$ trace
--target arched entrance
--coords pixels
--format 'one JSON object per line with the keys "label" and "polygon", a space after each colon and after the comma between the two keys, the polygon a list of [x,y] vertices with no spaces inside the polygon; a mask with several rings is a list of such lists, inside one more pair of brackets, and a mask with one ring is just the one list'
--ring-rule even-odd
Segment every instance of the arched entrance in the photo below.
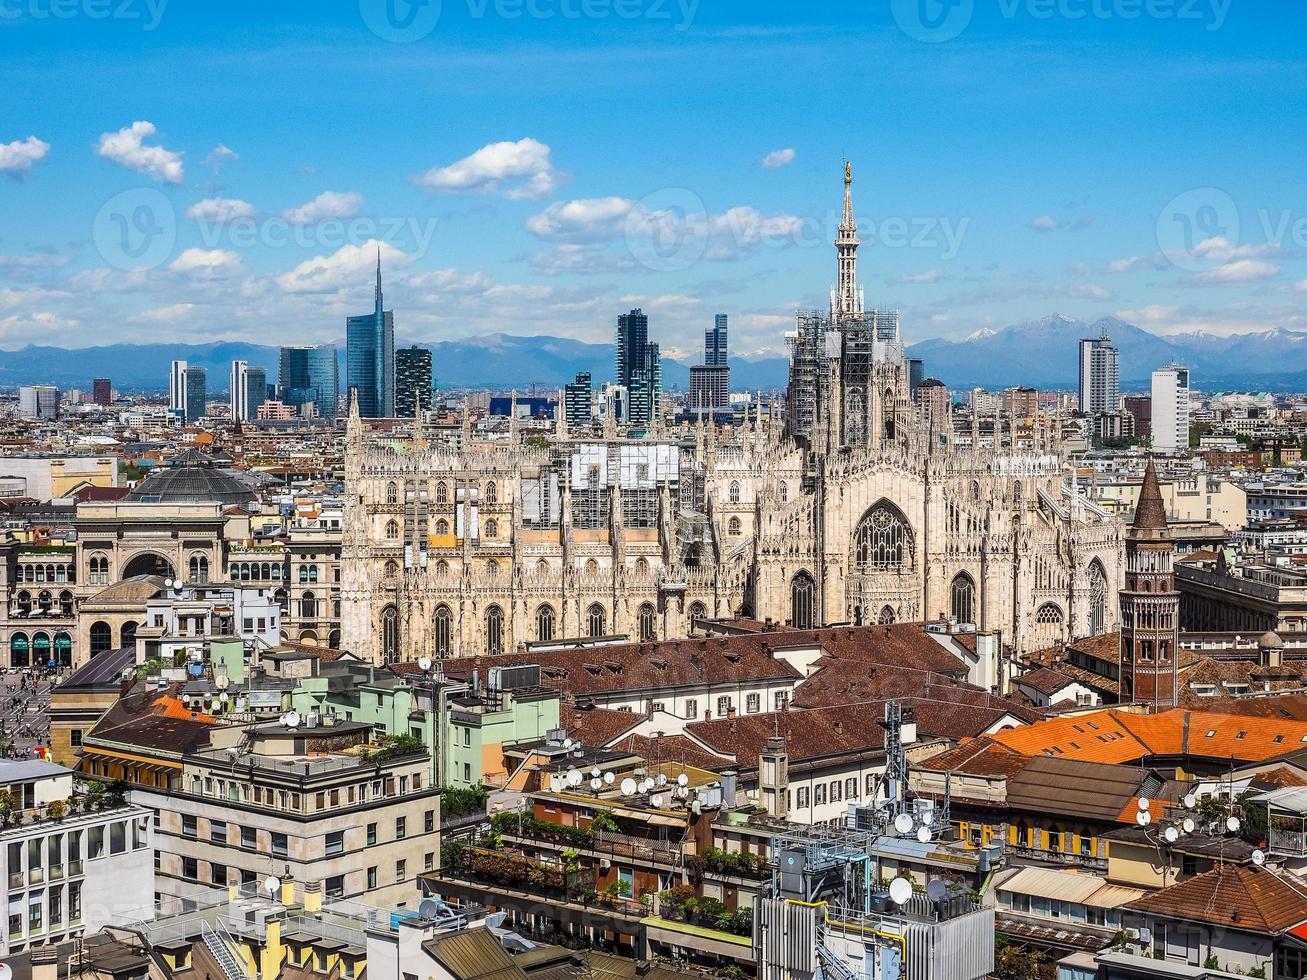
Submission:
{"label": "arched entrance", "polygon": [[846,609],[851,620],[855,609],[866,611],[882,609],[888,605],[902,612],[905,618],[911,618],[918,604],[920,587],[915,533],[905,514],[889,500],[882,498],[866,511],[854,529],[849,546],[848,571],[845,581]]}
{"label": "arched entrance", "polygon": [[153,575],[168,578],[175,577],[174,567],[169,560],[154,552],[142,552],[132,557],[124,567],[122,575],[124,579],[145,575]]}

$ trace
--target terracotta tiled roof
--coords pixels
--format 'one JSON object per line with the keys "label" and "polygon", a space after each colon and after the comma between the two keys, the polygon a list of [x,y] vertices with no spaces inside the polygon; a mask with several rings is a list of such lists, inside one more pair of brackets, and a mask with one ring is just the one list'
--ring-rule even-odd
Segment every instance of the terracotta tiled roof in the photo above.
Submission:
{"label": "terracotta tiled roof", "polygon": [[1158,479],[1153,461],[1150,458],[1145,472],[1133,522],[1133,528],[1144,530],[1161,530],[1167,527],[1166,509],[1161,493]]}
{"label": "terracotta tiled roof", "polygon": [[1124,908],[1166,917],[1214,924],[1241,930],[1271,934],[1281,933],[1307,919],[1307,894],[1268,869],[1226,864],[1130,902]]}
{"label": "terracotta tiled roof", "polygon": [[1059,717],[995,734],[995,740],[1025,754],[1114,763],[1136,762],[1151,756],[1182,756],[1259,762],[1301,748],[1307,738],[1307,722],[1303,722],[1180,709],[1154,714],[1135,714],[1113,709]]}
{"label": "terracotta tiled roof", "polygon": [[1030,761],[1030,757],[1018,753],[988,738],[982,737],[913,765],[913,768],[944,772],[951,772],[984,776],[995,776],[1012,777],[1021,771]]}
{"label": "terracotta tiled roof", "polygon": [[724,759],[707,751],[684,735],[664,736],[656,740],[645,736],[629,735],[612,744],[614,750],[628,752],[648,760],[674,761],[705,770],[714,771],[735,767],[734,759]]}
{"label": "terracotta tiled roof", "polygon": [[1043,667],[1038,667],[1015,678],[1014,683],[1027,687],[1047,696],[1051,696],[1076,682],[1076,679],[1061,671]]}
{"label": "terracotta tiled roof", "polygon": [[603,747],[642,722],[645,717],[626,711],[598,708],[579,711],[570,702],[560,705],[560,726],[565,729],[569,737],[580,740],[584,746]]}

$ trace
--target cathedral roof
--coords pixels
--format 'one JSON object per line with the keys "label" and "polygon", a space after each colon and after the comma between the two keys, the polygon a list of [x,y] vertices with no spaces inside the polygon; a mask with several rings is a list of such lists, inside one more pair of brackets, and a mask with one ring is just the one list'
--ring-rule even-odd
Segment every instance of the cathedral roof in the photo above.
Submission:
{"label": "cathedral roof", "polygon": [[1144,530],[1164,530],[1167,526],[1167,521],[1165,504],[1161,495],[1159,483],[1154,464],[1150,458],[1147,466],[1136,509],[1133,524],[1134,528]]}

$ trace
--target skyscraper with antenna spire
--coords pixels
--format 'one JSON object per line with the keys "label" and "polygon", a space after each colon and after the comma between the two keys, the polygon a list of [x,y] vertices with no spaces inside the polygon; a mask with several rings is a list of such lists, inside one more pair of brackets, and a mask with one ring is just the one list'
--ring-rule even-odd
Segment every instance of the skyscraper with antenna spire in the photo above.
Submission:
{"label": "skyscraper with antenna spire", "polygon": [[373,311],[369,314],[348,317],[346,327],[347,341],[346,372],[348,388],[357,392],[361,418],[387,418],[395,416],[395,356],[393,311],[384,310],[381,270],[381,255],[378,247]]}

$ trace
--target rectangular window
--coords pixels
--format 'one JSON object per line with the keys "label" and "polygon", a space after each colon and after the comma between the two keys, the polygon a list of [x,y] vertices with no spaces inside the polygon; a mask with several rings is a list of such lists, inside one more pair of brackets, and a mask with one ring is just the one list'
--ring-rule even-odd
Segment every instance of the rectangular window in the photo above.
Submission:
{"label": "rectangular window", "polygon": [[396,861],[396,882],[402,882],[406,880],[406,861],[401,859],[401,860]]}
{"label": "rectangular window", "polygon": [[838,802],[841,800],[842,790],[842,785],[840,780],[833,780],[830,785],[830,802]]}
{"label": "rectangular window", "polygon": [[340,899],[344,897],[344,875],[336,875],[338,876],[329,877],[325,880],[324,889],[325,897],[333,899]]}
{"label": "rectangular window", "polygon": [[404,839],[406,835],[406,817],[401,816],[396,818],[395,823],[395,839],[400,840]]}
{"label": "rectangular window", "polygon": [[283,859],[288,857],[288,843],[287,834],[274,832],[271,835],[271,850],[273,858],[281,858]]}
{"label": "rectangular window", "polygon": [[845,781],[845,798],[852,800],[857,797],[857,782],[856,777],[848,777]]}
{"label": "rectangular window", "polygon": [[110,828],[110,852],[115,855],[125,853],[127,849],[127,822],[114,822]]}
{"label": "rectangular window", "polygon": [[257,849],[257,831],[254,827],[242,826],[240,829],[240,847],[248,849]]}
{"label": "rectangular window", "polygon": [[198,834],[197,825],[197,816],[182,814],[182,836],[193,839],[197,838]]}
{"label": "rectangular window", "polygon": [[326,834],[326,856],[332,856],[341,855],[344,851],[344,831],[337,831]]}
{"label": "rectangular window", "polygon": [[210,820],[210,839],[212,843],[227,844],[227,825],[224,821]]}
{"label": "rectangular window", "polygon": [[724,717],[728,715],[731,702],[729,696],[722,696],[717,698],[717,713],[718,717]]}
{"label": "rectangular window", "polygon": [[377,866],[372,866],[367,869],[367,890],[374,890],[377,886]]}
{"label": "rectangular window", "polygon": [[221,886],[226,886],[228,882],[228,871],[226,865],[215,863],[211,863],[211,881],[214,885]]}
{"label": "rectangular window", "polygon": [[198,864],[196,859],[191,857],[183,857],[182,862],[182,876],[188,880],[198,880]]}
{"label": "rectangular window", "polygon": [[688,719],[697,719],[698,711],[697,699],[687,699],[685,703],[685,717]]}
{"label": "rectangular window", "polygon": [[761,696],[757,693],[751,693],[746,696],[746,713],[758,713],[760,710],[760,702]]}
{"label": "rectangular window", "polygon": [[808,807],[809,791],[807,787],[798,787],[796,794],[797,807],[801,809]]}
{"label": "rectangular window", "polygon": [[426,852],[424,856],[424,870],[429,872],[434,870],[434,852]]}
{"label": "rectangular window", "polygon": [[104,848],[104,826],[92,826],[89,830],[89,837],[88,856],[92,859],[97,859],[103,856]]}
{"label": "rectangular window", "polygon": [[826,801],[826,789],[825,784],[816,784],[813,789],[813,796],[814,806],[824,805]]}
{"label": "rectangular window", "polygon": [[433,833],[435,828],[434,815],[434,810],[427,810],[424,814],[424,833]]}
{"label": "rectangular window", "polygon": [[368,823],[366,829],[366,842],[369,847],[377,843],[377,823]]}
{"label": "rectangular window", "polygon": [[777,691],[774,695],[774,710],[779,711],[784,710],[789,701],[789,693],[786,691]]}

